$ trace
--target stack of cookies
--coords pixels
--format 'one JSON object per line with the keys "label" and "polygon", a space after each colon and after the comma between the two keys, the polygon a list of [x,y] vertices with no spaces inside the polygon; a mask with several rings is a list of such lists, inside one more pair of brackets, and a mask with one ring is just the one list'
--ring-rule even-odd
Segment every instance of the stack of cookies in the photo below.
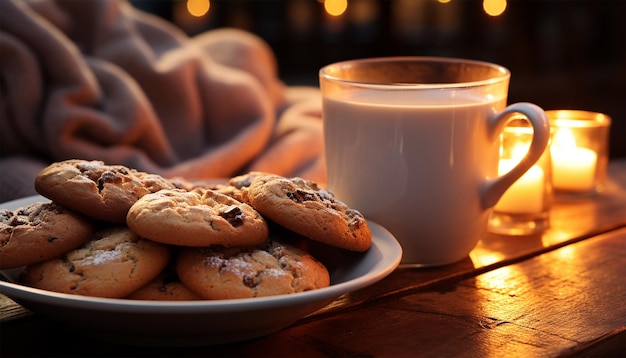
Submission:
{"label": "stack of cookies", "polygon": [[165,178],[117,165],[107,165],[100,161],[70,160],[52,164],[40,172],[35,181],[35,189],[51,202],[38,202],[13,211],[0,210],[0,269],[24,267],[19,279],[24,285],[57,292],[100,297],[154,300],[186,300],[247,298],[294,293],[326,287],[331,283],[326,267],[307,250],[307,241],[343,250],[366,252],[371,244],[371,234],[365,218],[357,211],[348,207],[312,181],[257,172],[235,177],[220,185]]}

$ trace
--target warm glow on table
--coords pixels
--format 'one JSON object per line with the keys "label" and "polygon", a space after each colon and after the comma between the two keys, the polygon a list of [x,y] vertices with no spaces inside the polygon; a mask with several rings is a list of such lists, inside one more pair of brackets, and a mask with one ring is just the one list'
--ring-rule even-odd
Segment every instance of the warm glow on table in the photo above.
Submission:
{"label": "warm glow on table", "polygon": [[576,141],[570,129],[568,128],[560,128],[555,135],[554,142],[551,147],[551,152],[553,167],[553,182],[554,188],[558,190],[579,191],[589,191],[593,189],[595,184],[595,176],[597,160],[597,154],[591,149],[576,146]]}

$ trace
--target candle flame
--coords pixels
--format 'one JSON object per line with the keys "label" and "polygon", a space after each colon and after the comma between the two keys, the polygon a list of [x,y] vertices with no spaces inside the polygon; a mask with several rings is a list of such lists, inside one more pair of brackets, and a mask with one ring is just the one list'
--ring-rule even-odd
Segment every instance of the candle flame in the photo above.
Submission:
{"label": "candle flame", "polygon": [[576,142],[574,136],[572,132],[569,128],[562,128],[557,131],[554,137],[554,145],[561,148],[570,149],[576,147]]}

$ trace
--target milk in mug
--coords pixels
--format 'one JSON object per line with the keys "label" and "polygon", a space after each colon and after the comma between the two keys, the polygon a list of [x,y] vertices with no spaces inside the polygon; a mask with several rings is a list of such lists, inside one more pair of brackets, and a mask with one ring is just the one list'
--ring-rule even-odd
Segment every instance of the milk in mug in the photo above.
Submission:
{"label": "milk in mug", "polygon": [[[497,135],[488,134],[487,118],[505,109],[506,98],[493,99],[488,96],[481,98],[474,93],[465,93],[461,89],[450,95],[439,95],[433,91],[421,93],[406,93],[390,91],[385,94],[354,90],[336,93],[330,98],[323,98],[326,156],[329,188],[338,199],[359,210],[368,218],[386,227],[401,242],[405,255],[414,256],[410,260],[428,263],[430,257],[452,261],[461,259],[475,246],[477,237],[485,231],[489,212],[480,208],[479,190],[486,177],[496,175],[498,152]],[[430,262],[436,265],[446,262]]]}

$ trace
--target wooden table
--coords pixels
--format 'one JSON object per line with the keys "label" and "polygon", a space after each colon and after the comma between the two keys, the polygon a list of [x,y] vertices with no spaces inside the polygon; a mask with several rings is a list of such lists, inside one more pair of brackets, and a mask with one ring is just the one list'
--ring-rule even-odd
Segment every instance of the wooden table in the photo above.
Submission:
{"label": "wooden table", "polygon": [[37,315],[29,314],[6,297],[1,298],[0,356],[205,356],[270,356],[359,357],[470,356],[479,357],[626,356],[626,161],[610,163],[606,191],[596,197],[572,201],[556,201],[551,210],[551,229],[535,237],[510,237],[487,235],[464,261],[449,266],[427,269],[401,266],[388,277],[369,287],[342,297],[323,309],[274,334],[254,340],[219,346],[184,348],[153,348],[120,346],[78,336]]}

